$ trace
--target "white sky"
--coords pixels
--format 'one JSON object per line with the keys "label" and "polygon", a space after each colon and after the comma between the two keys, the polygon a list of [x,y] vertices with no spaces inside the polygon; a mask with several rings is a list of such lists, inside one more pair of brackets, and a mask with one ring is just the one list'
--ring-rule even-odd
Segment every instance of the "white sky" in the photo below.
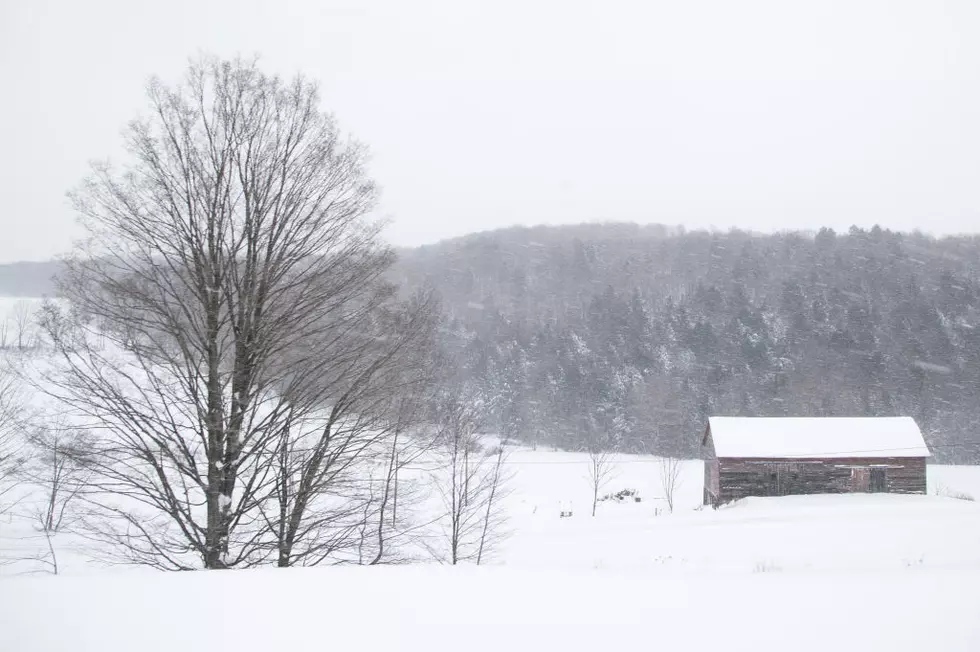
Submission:
{"label": "white sky", "polygon": [[601,1],[541,0],[234,1],[171,0],[167,2],[0,0],[0,220],[0,262],[46,258],[66,250],[77,232],[63,193],[83,178],[89,159],[119,155],[120,131],[144,107],[144,82],[154,73],[173,81],[198,51],[228,56],[259,53],[267,69],[288,73],[301,71],[321,82],[325,103],[348,131],[371,146],[373,175],[383,187],[382,211],[394,220],[387,237],[398,245],[412,245],[514,224],[618,220],[768,230],[873,224],[938,233],[980,231],[980,1],[748,0]]}

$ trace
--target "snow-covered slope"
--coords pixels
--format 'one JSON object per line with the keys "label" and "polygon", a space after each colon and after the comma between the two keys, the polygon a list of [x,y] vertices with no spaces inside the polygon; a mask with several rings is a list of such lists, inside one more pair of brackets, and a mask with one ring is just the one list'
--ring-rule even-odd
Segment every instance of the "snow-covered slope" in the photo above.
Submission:
{"label": "snow-covered slope", "polygon": [[[595,519],[590,514],[587,455],[517,450],[509,459],[514,491],[508,506],[512,536],[491,565],[477,568],[436,566],[292,569],[171,574],[95,567],[65,549],[62,576],[0,576],[0,649],[95,651],[250,650],[344,648],[423,650],[561,649],[567,651],[610,649],[758,650],[788,647],[795,650],[980,650],[977,587],[980,583],[980,504],[941,496],[852,495],[750,499],[719,510],[700,510],[701,462],[686,462],[675,513],[668,514],[662,500],[656,458],[620,457],[606,492],[636,488],[641,502],[602,501]],[[980,468],[931,466],[930,485],[945,492],[980,494]],[[571,505],[573,517],[559,518],[560,507]]]}
{"label": "snow-covered slope", "polygon": [[346,649],[414,651],[555,650],[566,652],[605,650],[867,650],[968,652],[980,648],[975,592],[980,572],[917,570],[853,573],[763,573],[735,576],[662,576],[658,574],[475,567],[348,567],[142,575],[88,578],[20,578],[0,583],[1,645],[10,650],[185,652]]}

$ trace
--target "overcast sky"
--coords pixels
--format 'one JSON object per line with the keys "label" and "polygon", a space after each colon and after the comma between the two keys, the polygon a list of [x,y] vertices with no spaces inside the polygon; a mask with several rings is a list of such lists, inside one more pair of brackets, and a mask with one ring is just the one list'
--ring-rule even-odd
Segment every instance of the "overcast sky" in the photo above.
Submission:
{"label": "overcast sky", "polygon": [[412,245],[509,225],[619,220],[762,230],[873,225],[940,233],[980,231],[980,1],[702,1],[448,0],[307,1],[171,0],[167,2],[0,0],[0,196],[3,202],[0,261],[44,259],[67,249],[77,232],[63,193],[84,177],[89,159],[120,156],[120,131],[145,108],[144,88],[152,73],[174,81],[195,53],[261,55],[265,68],[284,73],[303,72],[321,83],[325,103],[344,129],[371,146],[373,175],[383,187],[382,213],[393,220],[387,236],[397,245]]}

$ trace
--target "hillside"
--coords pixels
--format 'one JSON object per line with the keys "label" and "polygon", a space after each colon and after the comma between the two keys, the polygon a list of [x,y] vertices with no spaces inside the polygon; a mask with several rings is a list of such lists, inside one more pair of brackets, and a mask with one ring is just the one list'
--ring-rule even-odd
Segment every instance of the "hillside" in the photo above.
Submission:
{"label": "hillside", "polygon": [[429,283],[441,293],[450,321],[445,344],[463,361],[459,378],[492,408],[491,427],[518,439],[574,450],[596,442],[621,450],[690,455],[695,452],[707,415],[912,415],[920,423],[938,461],[980,461],[980,237],[937,238],[882,230],[775,234],[684,232],[661,227],[611,224],[511,229],[480,234],[403,252],[396,275],[409,288]]}
{"label": "hillside", "polygon": [[[596,444],[624,451],[693,456],[707,415],[837,416],[910,415],[918,419],[938,462],[980,462],[980,237],[934,238],[879,229],[762,235],[743,232],[712,233],[634,224],[594,224],[558,227],[511,228],[402,251],[392,277],[408,291],[427,284],[439,291],[449,319],[442,343],[461,364],[455,379],[490,408],[487,428],[527,442],[573,450]],[[55,263],[0,265],[0,296],[37,296],[50,293]]]}

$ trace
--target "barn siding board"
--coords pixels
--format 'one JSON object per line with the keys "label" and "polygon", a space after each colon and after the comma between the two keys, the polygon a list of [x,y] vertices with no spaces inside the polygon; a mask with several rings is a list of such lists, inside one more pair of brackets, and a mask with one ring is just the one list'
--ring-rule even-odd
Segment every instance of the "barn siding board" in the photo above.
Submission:
{"label": "barn siding board", "polygon": [[720,490],[720,467],[718,459],[714,455],[713,447],[711,444],[710,433],[706,433],[703,441],[704,449],[706,453],[704,467],[704,483],[703,504],[709,505],[717,502]]}
{"label": "barn siding board", "polygon": [[[856,489],[867,491],[868,485],[860,475],[873,468],[885,468],[884,493],[926,493],[926,458],[877,458],[776,459],[761,458],[747,459],[710,459],[706,464],[705,481],[717,482],[717,491],[709,491],[712,485],[706,484],[705,501],[714,504],[721,504],[751,496],[853,493]],[[714,467],[717,479],[711,476],[710,466]],[[859,480],[855,487],[855,478]]]}

